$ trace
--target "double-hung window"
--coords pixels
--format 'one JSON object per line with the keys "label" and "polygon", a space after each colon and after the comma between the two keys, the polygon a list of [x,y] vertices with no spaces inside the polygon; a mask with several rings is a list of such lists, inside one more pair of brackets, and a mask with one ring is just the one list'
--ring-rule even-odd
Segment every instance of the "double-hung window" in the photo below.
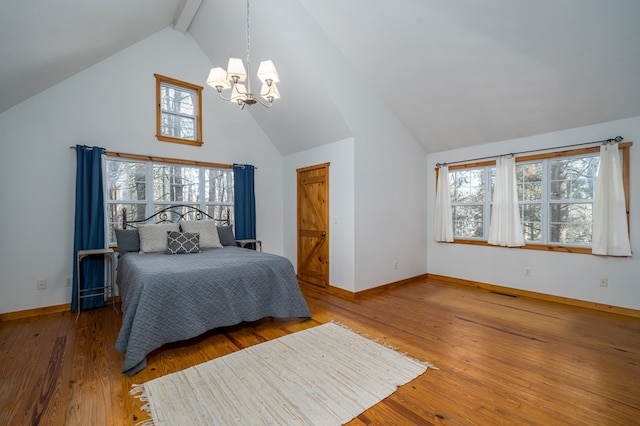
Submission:
{"label": "double-hung window", "polygon": [[[142,160],[113,157],[106,157],[106,175],[107,193],[106,202],[110,244],[115,244],[115,228],[121,227],[123,209],[125,207],[128,221],[141,220],[168,206],[182,205],[196,207],[213,217],[219,225],[234,223],[234,193],[233,170],[229,168],[194,164],[183,164],[151,160]],[[192,212],[193,217],[186,216],[185,219],[197,219]]]}
{"label": "double-hung window", "polygon": [[548,243],[553,244],[562,244],[591,246],[592,234],[593,204],[595,196],[595,186],[599,161],[599,155],[589,155],[553,160],[548,160],[548,202],[549,206],[548,231]]}
{"label": "double-hung window", "polygon": [[543,177],[542,162],[529,162],[531,163],[517,164],[516,169],[516,173],[518,196],[520,211],[525,242],[542,242],[543,230],[543,187],[544,189]]}
{"label": "double-hung window", "polygon": [[202,87],[189,83],[156,74],[156,137],[161,141],[201,146],[203,142],[202,135]]}
{"label": "double-hung window", "polygon": [[[594,201],[596,180],[599,167],[599,147],[528,156],[517,158],[516,173],[518,196],[526,248],[557,250],[589,253],[592,239]],[[450,189],[454,235],[455,242],[477,244],[486,243],[489,231],[493,188],[495,180],[495,162],[478,163],[449,166]],[[628,151],[631,144],[621,144],[624,174],[628,175]],[[628,181],[625,181],[625,189],[628,195]]]}
{"label": "double-hung window", "polygon": [[486,209],[486,196],[487,168],[474,168],[472,169],[462,169],[450,171],[450,186],[452,206],[454,236],[458,238],[484,238],[486,225],[485,223],[488,216],[485,211]]}

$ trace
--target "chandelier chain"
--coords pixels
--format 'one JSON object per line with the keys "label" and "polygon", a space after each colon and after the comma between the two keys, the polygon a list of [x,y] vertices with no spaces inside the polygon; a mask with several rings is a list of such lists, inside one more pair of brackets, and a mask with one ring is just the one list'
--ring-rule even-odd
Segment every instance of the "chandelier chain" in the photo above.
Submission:
{"label": "chandelier chain", "polygon": [[247,0],[246,22],[246,56],[247,64],[249,67],[250,61],[250,25],[249,4],[249,0]]}

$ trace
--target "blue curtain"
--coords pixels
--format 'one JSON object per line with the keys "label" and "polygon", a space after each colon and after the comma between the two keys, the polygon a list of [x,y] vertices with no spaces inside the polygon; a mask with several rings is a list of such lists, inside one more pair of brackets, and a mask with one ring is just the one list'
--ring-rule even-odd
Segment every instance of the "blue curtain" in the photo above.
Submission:
{"label": "blue curtain", "polygon": [[[71,309],[74,313],[78,306],[77,290],[78,286],[78,280],[76,264],[78,250],[105,248],[105,224],[102,173],[102,158],[104,148],[76,145],[77,166],[76,181],[74,250],[73,263],[73,285]],[[100,256],[87,256],[82,262],[81,268],[83,289],[90,289],[104,286],[104,258]],[[103,306],[105,302],[103,297],[97,296],[82,299],[82,310]],[[90,292],[83,293],[83,297],[100,291]]]}
{"label": "blue curtain", "polygon": [[256,219],[255,200],[254,173],[255,167],[251,165],[244,165],[234,164],[234,188],[235,210],[235,233],[236,239],[256,239]]}

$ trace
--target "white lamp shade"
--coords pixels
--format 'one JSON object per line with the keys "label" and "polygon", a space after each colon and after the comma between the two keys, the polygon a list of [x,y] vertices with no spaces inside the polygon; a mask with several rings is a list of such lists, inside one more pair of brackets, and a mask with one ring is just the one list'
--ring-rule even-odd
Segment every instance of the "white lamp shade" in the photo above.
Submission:
{"label": "white lamp shade", "polygon": [[244,84],[235,84],[232,89],[231,96],[229,100],[232,102],[236,102],[239,100],[245,100],[247,97],[247,92],[246,88]]}
{"label": "white lamp shade", "polygon": [[275,83],[272,83],[270,87],[265,83],[263,83],[262,86],[261,91],[261,95],[264,99],[269,100],[269,98],[272,98],[272,100],[279,99],[280,97],[279,92]]}
{"label": "white lamp shade", "polygon": [[259,78],[263,83],[267,80],[272,80],[275,84],[275,82],[279,82],[279,77],[275,67],[271,60],[261,61],[257,74]]}
{"label": "white lamp shade", "polygon": [[231,81],[233,77],[237,77],[238,81],[245,81],[247,74],[242,60],[238,58],[230,58],[228,64],[226,79]]}
{"label": "white lamp shade", "polygon": [[206,83],[217,90],[217,87],[221,87],[224,89],[228,89],[231,87],[229,83],[226,79],[227,72],[221,67],[217,67],[211,69],[207,79]]}

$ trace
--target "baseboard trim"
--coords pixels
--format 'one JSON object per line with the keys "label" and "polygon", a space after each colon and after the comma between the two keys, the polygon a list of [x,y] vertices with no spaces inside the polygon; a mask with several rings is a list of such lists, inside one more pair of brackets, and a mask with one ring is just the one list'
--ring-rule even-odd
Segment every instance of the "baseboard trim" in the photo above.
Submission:
{"label": "baseboard trim", "polygon": [[640,310],[638,310],[586,301],[524,290],[517,289],[469,280],[434,274],[426,274],[426,278],[429,282],[433,283],[457,286],[472,287],[505,294],[524,297],[563,304],[573,306],[633,317],[640,318]]}
{"label": "baseboard trim", "polygon": [[[70,312],[71,308],[70,302],[65,304],[57,305],[30,309],[19,311],[4,313],[0,314],[0,322],[22,319],[38,316],[51,314],[55,314],[65,312]],[[120,303],[120,296],[116,296],[116,303]],[[106,306],[110,304],[111,299],[109,299]]]}
{"label": "baseboard trim", "polygon": [[417,276],[393,282],[385,284],[375,287],[360,291],[354,294],[356,299],[372,295],[392,289],[401,286],[418,281],[423,281],[427,279],[427,274],[423,274],[418,276]]}
{"label": "baseboard trim", "polygon": [[[344,289],[329,285],[324,288],[299,281],[300,287],[322,294],[330,294],[351,301],[356,301],[362,298],[380,293],[407,284],[422,281],[427,281],[433,283],[455,286],[472,287],[505,294],[535,299],[617,314],[636,318],[640,318],[640,310],[633,309],[603,304],[524,290],[517,289],[469,280],[435,274],[428,273],[382,285],[354,293]],[[70,311],[70,304],[56,305],[0,314],[0,322]],[[120,303],[120,296],[116,296],[116,303]]]}
{"label": "baseboard trim", "polygon": [[414,277],[386,284],[354,293],[340,288],[335,287],[330,285],[324,288],[301,282],[300,283],[302,287],[320,294],[330,294],[351,301],[356,301],[364,297],[380,293],[399,286],[420,281],[453,286],[472,287],[503,294],[529,298],[595,310],[603,312],[607,312],[631,317],[640,318],[640,310],[633,309],[609,305],[552,295],[507,287],[486,283],[440,275],[427,273]]}
{"label": "baseboard trim", "polygon": [[346,290],[336,287],[330,285],[323,287],[311,284],[303,281],[298,281],[301,288],[305,289],[305,291],[315,293],[319,295],[325,295],[329,294],[351,301],[355,300],[355,294]]}
{"label": "baseboard trim", "polygon": [[70,311],[70,304],[61,304],[63,305],[58,305],[36,308],[19,311],[12,312],[0,314],[0,322],[28,318],[36,316],[59,313],[67,311]]}
{"label": "baseboard trim", "polygon": [[308,290],[323,294],[330,294],[347,300],[354,301],[361,299],[361,298],[373,295],[407,284],[422,280],[426,280],[427,274],[423,274],[418,276],[397,281],[385,284],[361,291],[355,293],[344,289],[329,285],[324,288],[300,281],[300,286]]}

